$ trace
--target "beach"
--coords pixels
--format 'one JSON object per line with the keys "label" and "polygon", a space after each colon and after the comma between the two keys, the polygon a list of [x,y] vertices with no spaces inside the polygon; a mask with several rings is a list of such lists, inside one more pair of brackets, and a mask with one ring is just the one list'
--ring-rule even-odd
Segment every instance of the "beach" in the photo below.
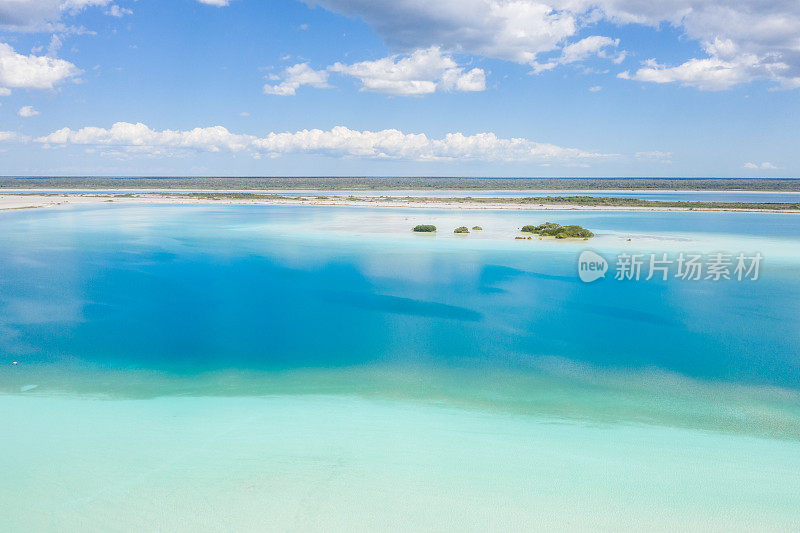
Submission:
{"label": "beach", "polygon": [[[715,207],[671,206],[579,205],[572,203],[533,203],[513,198],[494,199],[490,198],[451,198],[415,196],[403,197],[381,196],[326,196],[322,191],[308,195],[254,194],[262,191],[239,191],[235,192],[203,191],[199,192],[129,192],[97,193],[87,192],[38,194],[34,193],[0,194],[0,210],[42,208],[63,205],[84,205],[104,203],[137,204],[167,204],[284,205],[333,206],[356,207],[408,208],[475,210],[498,210],[502,209],[529,210],[641,211],[733,211],[746,212],[774,211],[778,209],[765,203],[755,207],[719,206]],[[783,208],[779,212],[790,213],[800,213],[798,208]],[[239,199],[235,195],[244,195],[249,197]]]}

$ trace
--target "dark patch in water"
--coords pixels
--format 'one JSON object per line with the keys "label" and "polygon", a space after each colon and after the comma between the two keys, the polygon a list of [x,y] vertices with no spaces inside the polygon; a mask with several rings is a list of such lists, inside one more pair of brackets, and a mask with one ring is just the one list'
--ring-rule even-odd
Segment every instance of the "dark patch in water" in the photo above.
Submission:
{"label": "dark patch in water", "polygon": [[482,292],[506,292],[505,290],[494,287],[494,285],[517,277],[526,277],[551,281],[556,281],[572,283],[576,283],[579,279],[575,276],[563,276],[530,271],[499,265],[488,265],[481,271],[480,284]]}
{"label": "dark patch in water", "polygon": [[553,275],[534,272],[527,272],[527,275],[534,278],[554,281],[558,281],[572,283],[576,283],[580,280],[574,276],[567,276]]}
{"label": "dark patch in water", "polygon": [[511,279],[525,273],[524,271],[515,268],[499,265],[487,265],[482,269],[479,281],[481,285],[490,285]]}
{"label": "dark patch in water", "polygon": [[484,294],[501,294],[506,293],[509,291],[495,287],[485,286],[481,286],[478,291]]}
{"label": "dark patch in water", "polygon": [[612,306],[593,304],[584,304],[577,307],[582,311],[607,317],[615,318],[658,325],[669,326],[676,326],[675,322],[659,315],[642,311]]}
{"label": "dark patch in water", "polygon": [[435,302],[385,295],[344,291],[340,292],[327,292],[322,293],[323,299],[329,302],[367,310],[425,317],[452,319],[468,321],[479,321],[483,316],[478,312],[467,308]]}

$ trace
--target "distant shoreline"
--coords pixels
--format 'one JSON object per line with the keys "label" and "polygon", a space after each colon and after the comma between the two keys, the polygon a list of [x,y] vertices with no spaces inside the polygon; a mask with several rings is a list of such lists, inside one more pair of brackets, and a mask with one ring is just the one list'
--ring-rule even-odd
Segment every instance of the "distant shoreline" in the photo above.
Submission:
{"label": "distant shoreline", "polygon": [[[380,197],[381,193],[416,192],[430,192],[443,191],[484,193],[493,191],[513,193],[530,193],[532,197],[539,193],[565,192],[571,195],[579,195],[583,193],[632,194],[642,193],[647,194],[656,192],[673,193],[754,194],[769,194],[796,193],[800,194],[800,190],[778,190],[710,189],[706,190],[700,189],[310,189],[306,188],[288,189],[212,189],[190,188],[121,188],[114,188],[112,194],[117,192],[126,193],[213,193],[217,192],[228,193],[272,194],[291,193],[313,195],[334,192],[343,192],[374,193],[371,197]],[[101,194],[113,188],[82,188],[63,187],[59,188],[41,187],[26,187],[14,188],[0,187],[0,194],[11,193],[15,194],[56,192],[65,194],[80,193],[96,193]]]}
{"label": "distant shoreline", "polygon": [[72,193],[39,193],[3,194],[0,190],[0,210],[43,208],[67,205],[82,205],[115,203],[132,204],[166,204],[277,205],[291,205],[408,208],[470,210],[533,210],[620,211],[713,211],[748,212],[800,213],[800,203],[764,203],[653,201],[624,198],[594,197],[533,197],[521,198],[511,197],[493,198],[447,197],[325,196],[323,190],[315,194],[290,196],[229,192],[147,192],[101,193],[88,192]]}
{"label": "distant shoreline", "polygon": [[628,192],[684,191],[747,192],[800,192],[800,178],[510,178],[406,177],[402,178],[384,177],[290,177],[252,178],[239,177],[221,178],[195,177],[178,178],[110,177],[0,177],[0,190],[25,189],[93,189],[202,190],[251,191],[311,190],[315,191],[336,190],[370,191],[374,192],[394,190],[457,190],[550,191],[605,191]]}

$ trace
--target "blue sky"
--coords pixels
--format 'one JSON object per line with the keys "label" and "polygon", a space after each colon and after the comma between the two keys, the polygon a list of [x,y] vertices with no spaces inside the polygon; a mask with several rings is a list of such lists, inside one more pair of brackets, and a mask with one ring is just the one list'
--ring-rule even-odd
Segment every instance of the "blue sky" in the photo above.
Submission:
{"label": "blue sky", "polygon": [[800,176],[800,2],[779,0],[675,0],[652,3],[633,0],[393,0],[228,0],[0,0],[0,175],[310,175],[641,176]]}

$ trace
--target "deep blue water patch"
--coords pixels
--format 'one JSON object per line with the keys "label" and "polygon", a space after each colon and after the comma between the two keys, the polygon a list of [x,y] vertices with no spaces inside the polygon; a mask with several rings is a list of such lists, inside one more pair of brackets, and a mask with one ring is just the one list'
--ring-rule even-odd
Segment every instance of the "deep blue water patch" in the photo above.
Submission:
{"label": "deep blue water patch", "polygon": [[[301,220],[313,219],[323,225],[352,212],[339,208],[267,207],[113,207],[74,208],[1,214],[0,285],[0,364],[42,362],[71,359],[109,367],[154,369],[185,373],[222,369],[271,369],[342,366],[392,362],[439,364],[523,365],[536,357],[557,357],[613,368],[659,368],[697,377],[800,387],[800,287],[797,264],[790,261],[769,266],[756,283],[668,282],[626,283],[607,280],[583,285],[575,274],[576,251],[545,249],[532,253],[509,247],[435,247],[429,240],[407,239],[388,245],[342,235],[320,240],[313,231],[291,229]],[[581,213],[560,216],[593,227],[659,232],[715,232],[746,236],[800,237],[800,218],[780,215],[713,213],[610,213],[603,218]],[[507,214],[510,224],[513,228],[521,215]]]}

